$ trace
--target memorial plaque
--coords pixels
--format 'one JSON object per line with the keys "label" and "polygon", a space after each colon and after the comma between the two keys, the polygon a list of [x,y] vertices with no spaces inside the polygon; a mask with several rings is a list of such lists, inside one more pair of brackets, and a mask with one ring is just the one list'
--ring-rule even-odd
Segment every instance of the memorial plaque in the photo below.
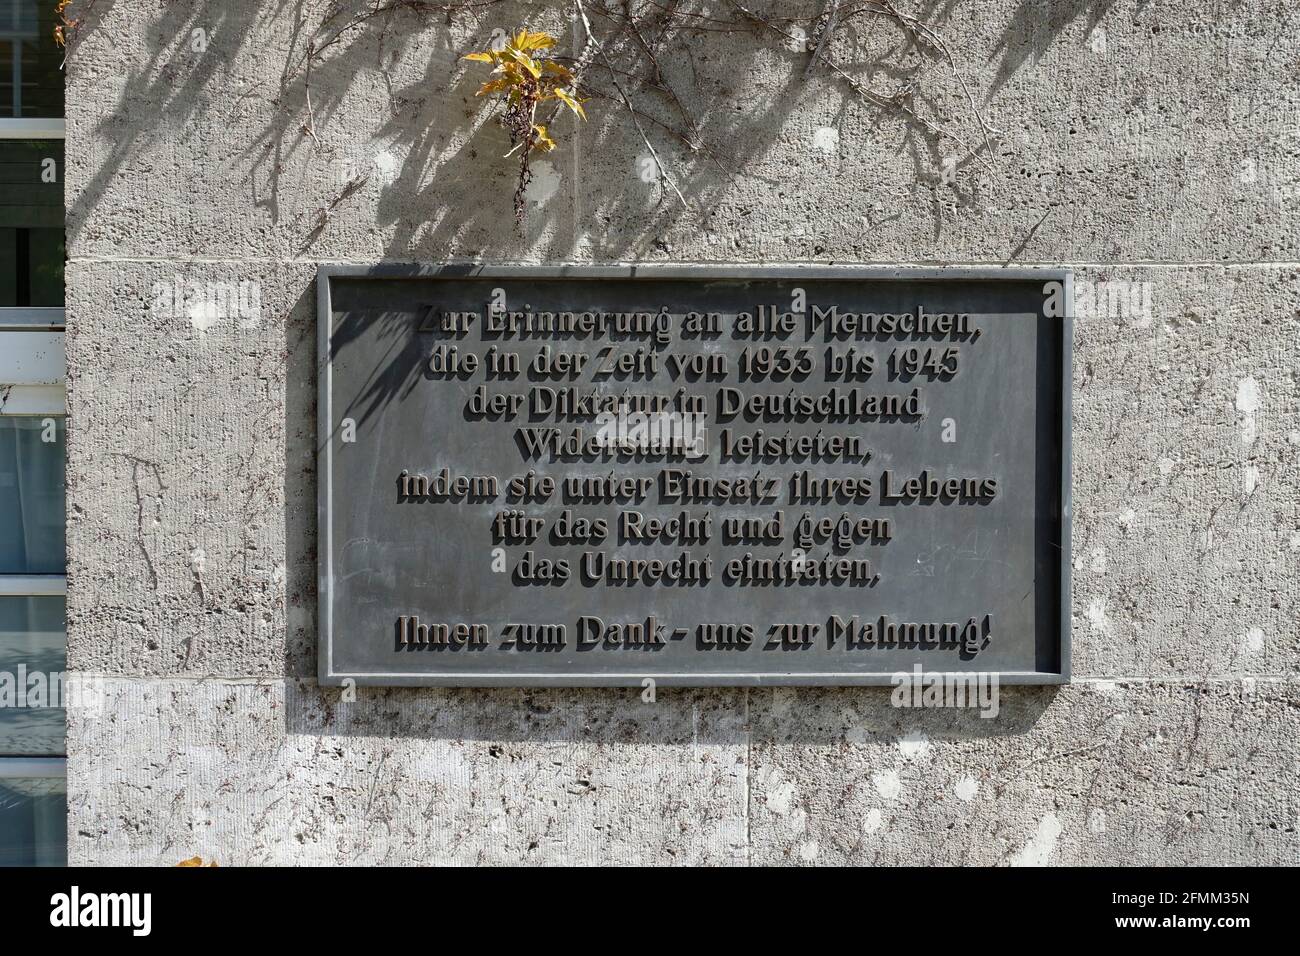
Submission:
{"label": "memorial plaque", "polygon": [[839,268],[611,267],[448,268],[322,268],[319,280],[319,674],[322,682],[388,685],[716,685],[889,683],[900,672],[995,673],[1006,683],[1048,683],[1069,679],[1069,275],[1052,271]]}

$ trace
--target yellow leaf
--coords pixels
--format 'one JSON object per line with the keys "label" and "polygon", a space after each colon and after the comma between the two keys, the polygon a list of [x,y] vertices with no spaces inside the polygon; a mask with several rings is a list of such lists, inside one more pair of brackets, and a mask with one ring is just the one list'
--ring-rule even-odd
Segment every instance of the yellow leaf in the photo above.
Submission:
{"label": "yellow leaf", "polygon": [[576,114],[585,120],[586,116],[585,111],[575,96],[568,91],[557,87],[554,92],[556,96],[564,102]]}
{"label": "yellow leaf", "polygon": [[464,59],[481,62],[490,63],[495,61],[493,54],[489,52],[475,52],[462,57]]}
{"label": "yellow leaf", "polygon": [[541,50],[555,46],[556,40],[549,34],[543,31],[533,32],[523,29],[515,39],[514,45],[521,50]]}
{"label": "yellow leaf", "polygon": [[516,49],[512,49],[508,51],[514,61],[526,70],[535,78],[539,78],[542,73],[534,61],[528,54]]}
{"label": "yellow leaf", "polygon": [[514,82],[510,77],[503,77],[498,79],[487,82],[481,86],[476,95],[481,96],[492,93],[504,92],[512,87]]}
{"label": "yellow leaf", "polygon": [[533,128],[536,135],[536,141],[535,145],[541,147],[544,151],[549,151],[555,148],[556,144],[549,134],[545,125],[535,124]]}
{"label": "yellow leaf", "polygon": [[188,867],[203,867],[203,861],[201,856],[194,856],[194,857],[181,861],[175,865],[179,868]]}
{"label": "yellow leaf", "polygon": [[572,72],[566,67],[553,61],[547,60],[542,60],[540,66],[543,71],[564,80],[572,80]]}

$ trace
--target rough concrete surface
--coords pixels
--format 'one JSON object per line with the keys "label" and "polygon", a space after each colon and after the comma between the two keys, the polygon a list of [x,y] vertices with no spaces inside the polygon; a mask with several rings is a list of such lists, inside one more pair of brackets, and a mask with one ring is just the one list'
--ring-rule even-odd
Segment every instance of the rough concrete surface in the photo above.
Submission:
{"label": "rough concrete surface", "polygon": [[1300,719],[1291,681],[1090,683],[1053,692],[1008,691],[998,718],[973,722],[950,711],[901,712],[889,705],[889,691],[666,691],[651,705],[629,690],[603,694],[568,691],[387,691],[348,705],[306,683],[112,679],[106,684],[103,714],[77,718],[72,731],[102,759],[76,767],[70,786],[82,795],[74,836],[98,858],[141,864],[198,854],[227,863],[577,863],[843,862],[917,864],[1141,863],[1294,863],[1297,798],[1293,785]]}
{"label": "rough concrete surface", "polygon": [[[695,153],[653,124],[646,129],[690,207],[646,167],[647,145],[616,103],[589,103],[589,124],[558,123],[561,147],[539,166],[522,237],[511,222],[512,163],[460,53],[485,44],[494,26],[542,25],[578,47],[582,37],[560,3],[504,4],[430,24],[410,15],[359,30],[313,70],[311,137],[299,60],[329,4],[227,3],[112,4],[95,14],[68,63],[69,665],[85,679],[104,679],[104,706],[69,715],[69,859],[89,863],[169,863],[196,854],[225,863],[502,862],[1297,863],[1297,669],[1300,664],[1300,71],[1300,12],[1280,3],[968,2],[935,17],[988,124],[1003,133],[985,164],[937,143],[852,93],[777,37],[700,33],[659,54],[704,143]],[[314,277],[319,261],[876,262],[1068,265],[1089,295],[1118,282],[1149,296],[1150,309],[1085,308],[1076,320],[1074,371],[1073,685],[1006,691],[1000,716],[892,709],[883,690],[662,691],[654,704],[629,691],[362,691],[353,704],[315,688]],[[969,144],[982,138],[960,83],[933,65],[917,86]],[[892,33],[861,29],[837,39],[836,55],[860,64],[912,56]],[[177,308],[165,290],[179,280],[230,292],[243,308]]]}

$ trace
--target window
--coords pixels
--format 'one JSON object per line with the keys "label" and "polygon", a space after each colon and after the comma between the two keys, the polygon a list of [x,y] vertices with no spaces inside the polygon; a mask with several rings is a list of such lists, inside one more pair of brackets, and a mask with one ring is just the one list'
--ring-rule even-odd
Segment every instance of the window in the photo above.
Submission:
{"label": "window", "polygon": [[61,68],[63,53],[52,40],[55,23],[54,2],[39,2],[35,0],[0,0],[0,118],[61,118],[64,114],[64,89]]}
{"label": "window", "polygon": [[66,864],[66,771],[62,758],[7,758],[0,762],[0,866],[61,866]]}
{"label": "window", "polygon": [[64,501],[65,429],[63,379],[62,309],[43,330],[34,327],[41,311],[0,309],[0,865],[62,864],[66,853],[65,715],[66,675]]}
{"label": "window", "polygon": [[0,139],[0,307],[61,307],[63,303],[64,237],[63,160],[63,142],[56,140]]}
{"label": "window", "polygon": [[64,479],[66,439],[64,387],[64,296],[63,97],[62,52],[53,41],[54,0],[0,0],[0,865],[62,865],[66,860],[65,672],[66,668],[65,592],[66,586]]}

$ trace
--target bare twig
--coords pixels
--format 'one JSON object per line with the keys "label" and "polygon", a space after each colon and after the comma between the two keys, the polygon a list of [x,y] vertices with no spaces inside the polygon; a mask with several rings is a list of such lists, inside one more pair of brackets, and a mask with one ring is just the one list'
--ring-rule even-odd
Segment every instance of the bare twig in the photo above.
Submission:
{"label": "bare twig", "polygon": [[64,55],[60,63],[60,71],[65,68],[74,46],[77,42],[87,19],[93,10],[97,0],[87,0],[84,6],[76,17],[69,17],[66,12],[69,5],[66,0],[57,5],[55,11],[56,19],[55,34],[56,40],[64,49]]}
{"label": "bare twig", "polygon": [[[667,80],[653,48],[644,38],[637,26],[631,7],[631,0],[623,0],[624,16],[628,27],[640,45],[649,61],[652,69],[651,81],[666,94],[675,106],[688,128],[690,135],[686,141],[692,150],[698,149],[699,137],[695,121]],[[671,17],[671,10],[666,15]]]}
{"label": "bare twig", "polygon": [[[612,81],[630,115],[637,130],[665,180],[669,184],[684,208],[690,207],[641,125],[637,112],[612,67],[610,66]],[[609,57],[603,46],[596,39],[586,12],[583,6],[582,0],[574,0],[576,8],[580,15],[590,43],[594,44],[602,59],[609,65]]]}
{"label": "bare twig", "polygon": [[816,46],[804,72],[804,80],[809,78],[820,60],[833,32],[839,7],[839,0],[827,0],[825,11],[826,19]]}
{"label": "bare twig", "polygon": [[335,210],[347,199],[359,190],[369,180],[369,173],[353,176],[328,206],[319,208],[317,212],[317,221],[307,236],[300,252],[310,247],[324,232]]}
{"label": "bare twig", "polygon": [[305,103],[308,116],[307,121],[302,128],[303,132],[309,136],[319,150],[320,143],[315,131],[314,112],[311,91],[311,74],[313,55],[312,44],[309,39],[307,53],[305,78],[304,82],[305,90]]}
{"label": "bare twig", "polygon": [[[826,51],[822,50],[820,54],[814,53],[814,59],[824,63],[852,89],[870,103],[880,107],[896,110],[938,138],[947,138],[952,140],[991,169],[991,165],[962,138],[952,131],[922,116],[910,103],[914,91],[910,85],[889,94],[883,93],[868,86],[846,71],[831,59]],[[777,25],[771,19],[758,14],[743,5],[737,0],[727,0],[735,9],[753,22],[789,40],[797,39],[795,35]]]}
{"label": "bare twig", "polygon": [[989,127],[957,65],[956,60],[949,45],[934,29],[917,18],[900,12],[891,0],[874,0],[892,17],[915,37],[923,37],[930,46],[944,56],[948,63],[951,73],[961,87],[971,112],[979,124],[984,135],[983,144],[991,156],[995,156],[991,140],[1002,133]]}

